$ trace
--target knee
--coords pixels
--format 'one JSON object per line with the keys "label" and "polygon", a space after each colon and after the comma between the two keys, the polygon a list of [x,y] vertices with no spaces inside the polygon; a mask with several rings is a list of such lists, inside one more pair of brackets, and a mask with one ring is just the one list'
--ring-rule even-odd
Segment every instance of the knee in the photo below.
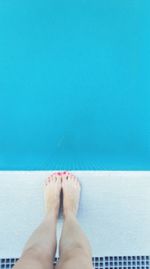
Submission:
{"label": "knee", "polygon": [[29,247],[24,250],[21,257],[28,257],[30,259],[31,258],[35,258],[33,257],[38,258],[39,256],[39,249],[35,246],[31,246],[33,247]]}
{"label": "knee", "polygon": [[66,269],[79,267],[84,268],[91,269],[93,268],[92,263],[92,258],[88,251],[80,247],[75,247],[77,248],[73,248],[67,251],[61,255],[60,256],[60,262],[59,262],[57,267],[55,268],[66,268]]}
{"label": "knee", "polygon": [[72,244],[72,247],[70,244],[69,248],[64,249],[63,253],[61,253],[63,257],[65,257],[66,260],[69,260],[77,257],[82,259],[85,257],[85,259],[91,259],[92,254],[91,253],[91,249],[89,247],[79,243],[75,243],[77,244]]}
{"label": "knee", "polygon": [[22,255],[21,258],[24,258],[25,257],[29,259],[29,260],[32,259],[40,261],[38,262],[45,260],[45,258],[50,258],[50,254],[48,252],[41,248],[37,246],[33,246],[31,247],[30,247],[24,250]]}

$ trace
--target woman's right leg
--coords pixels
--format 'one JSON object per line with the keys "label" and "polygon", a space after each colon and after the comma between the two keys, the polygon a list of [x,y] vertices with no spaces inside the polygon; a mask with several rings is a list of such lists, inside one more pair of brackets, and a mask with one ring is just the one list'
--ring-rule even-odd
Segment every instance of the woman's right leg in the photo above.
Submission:
{"label": "woman's right leg", "polygon": [[81,228],[76,218],[76,214],[78,206],[80,194],[80,185],[78,181],[75,176],[68,174],[62,177],[63,202],[64,221],[62,233],[60,241],[60,259],[55,269],[75,269],[79,268],[86,269],[93,269],[92,263],[92,259],[91,248],[88,240]]}

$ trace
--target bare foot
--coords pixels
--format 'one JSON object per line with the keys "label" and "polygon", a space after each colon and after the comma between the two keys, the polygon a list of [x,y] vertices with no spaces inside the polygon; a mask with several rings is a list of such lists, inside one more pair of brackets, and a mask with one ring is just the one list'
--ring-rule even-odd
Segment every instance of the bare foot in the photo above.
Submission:
{"label": "bare foot", "polygon": [[61,176],[57,173],[53,173],[55,174],[50,175],[45,182],[44,190],[45,206],[47,214],[52,213],[56,214],[57,217],[58,215],[60,203],[60,199],[61,185]]}
{"label": "bare foot", "polygon": [[76,177],[73,175],[67,172],[62,174],[62,181],[63,199],[63,212],[65,217],[68,213],[74,213],[72,214],[76,215],[78,208],[80,196],[80,184]]}

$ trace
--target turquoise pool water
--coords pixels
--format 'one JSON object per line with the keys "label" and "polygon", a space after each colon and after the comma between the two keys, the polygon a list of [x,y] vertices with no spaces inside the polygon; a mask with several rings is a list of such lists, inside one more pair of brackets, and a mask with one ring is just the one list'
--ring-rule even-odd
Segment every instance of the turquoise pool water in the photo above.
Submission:
{"label": "turquoise pool water", "polygon": [[117,0],[100,1],[78,0],[73,1],[67,0],[62,1],[42,0],[23,1],[15,0],[1,0],[0,5],[0,169],[4,170],[85,169],[120,170],[150,170],[150,33],[150,6],[149,1]]}

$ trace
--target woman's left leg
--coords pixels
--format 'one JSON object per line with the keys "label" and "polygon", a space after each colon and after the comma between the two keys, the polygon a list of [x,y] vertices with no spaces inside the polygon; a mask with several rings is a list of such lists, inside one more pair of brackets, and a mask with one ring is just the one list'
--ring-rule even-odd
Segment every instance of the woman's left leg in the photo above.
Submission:
{"label": "woman's left leg", "polygon": [[40,226],[36,229],[27,242],[24,249],[20,259],[18,261],[14,267],[14,269],[28,269],[26,268],[35,269],[53,269],[53,259],[55,254],[56,248],[56,227],[59,208],[60,200],[61,183],[61,179],[59,175],[54,174],[50,176],[46,182],[45,189],[46,214],[44,219]]}

